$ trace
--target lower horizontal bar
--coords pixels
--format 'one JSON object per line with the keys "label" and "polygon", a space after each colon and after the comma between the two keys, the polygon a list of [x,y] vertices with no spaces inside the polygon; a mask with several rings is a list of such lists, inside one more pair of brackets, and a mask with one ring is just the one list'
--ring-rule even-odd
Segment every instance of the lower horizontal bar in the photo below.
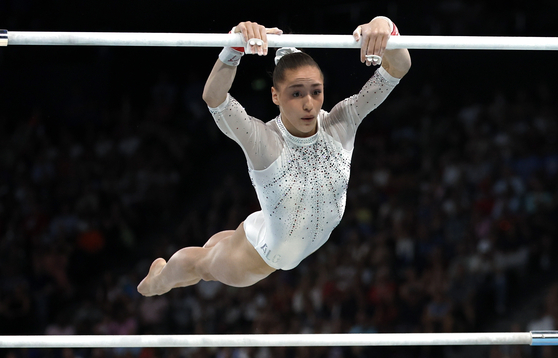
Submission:
{"label": "lower horizontal bar", "polygon": [[[89,348],[102,347],[106,348],[117,347],[273,347],[286,346],[290,347],[301,346],[420,346],[463,345],[531,345],[533,335],[529,332],[519,333],[448,333],[358,334],[284,334],[224,335],[81,335],[59,336],[0,336],[0,348]],[[543,342],[541,337],[540,345],[556,345],[555,339]]]}
{"label": "lower horizontal bar", "polygon": [[[204,47],[243,46],[243,42],[240,34],[181,33],[123,33],[101,32],[39,32],[5,31],[8,45],[57,45],[80,46],[155,46],[178,47]],[[510,50],[558,50],[558,37],[502,37],[460,36],[408,36],[394,36],[390,38],[387,45],[388,49],[406,48],[411,49],[464,49],[471,50],[475,49]],[[351,35],[304,35],[285,34],[281,35],[268,35],[269,46],[273,48],[286,47],[315,48],[359,48],[360,46]]]}

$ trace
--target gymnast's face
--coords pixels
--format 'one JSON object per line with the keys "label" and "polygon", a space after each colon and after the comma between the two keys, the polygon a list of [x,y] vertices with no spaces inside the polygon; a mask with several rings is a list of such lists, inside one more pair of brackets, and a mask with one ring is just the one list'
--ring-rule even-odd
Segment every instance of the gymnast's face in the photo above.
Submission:
{"label": "gymnast's face", "polygon": [[318,68],[311,66],[305,66],[295,69],[286,70],[284,82],[279,83],[278,88],[272,87],[272,100],[280,109],[282,121],[286,129],[293,135],[299,137],[308,137],[316,133],[317,129],[317,118],[323,104],[324,98],[323,90],[324,92],[323,77],[321,72]]}

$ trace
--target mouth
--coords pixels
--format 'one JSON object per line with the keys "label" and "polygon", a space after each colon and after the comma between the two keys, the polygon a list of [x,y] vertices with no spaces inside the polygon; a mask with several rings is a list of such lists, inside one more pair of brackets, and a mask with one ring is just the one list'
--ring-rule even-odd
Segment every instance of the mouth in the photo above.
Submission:
{"label": "mouth", "polygon": [[312,116],[309,116],[305,117],[300,118],[305,121],[310,121],[314,119],[316,117]]}

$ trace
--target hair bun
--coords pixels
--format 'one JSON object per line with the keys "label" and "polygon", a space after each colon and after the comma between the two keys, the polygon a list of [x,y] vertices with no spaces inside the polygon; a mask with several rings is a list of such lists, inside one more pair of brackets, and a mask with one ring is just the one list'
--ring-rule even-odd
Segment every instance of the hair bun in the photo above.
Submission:
{"label": "hair bun", "polygon": [[281,47],[283,48],[279,48],[276,52],[275,63],[277,65],[280,59],[284,56],[288,54],[296,53],[301,51],[294,47]]}

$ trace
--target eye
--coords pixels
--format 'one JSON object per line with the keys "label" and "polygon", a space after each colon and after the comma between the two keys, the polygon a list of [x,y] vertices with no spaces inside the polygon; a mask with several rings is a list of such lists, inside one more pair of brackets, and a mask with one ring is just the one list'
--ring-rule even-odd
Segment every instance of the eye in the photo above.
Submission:
{"label": "eye", "polygon": [[299,97],[300,96],[300,92],[295,92],[291,95],[294,97]]}
{"label": "eye", "polygon": [[320,90],[315,90],[314,93],[314,95],[319,95],[323,92]]}

